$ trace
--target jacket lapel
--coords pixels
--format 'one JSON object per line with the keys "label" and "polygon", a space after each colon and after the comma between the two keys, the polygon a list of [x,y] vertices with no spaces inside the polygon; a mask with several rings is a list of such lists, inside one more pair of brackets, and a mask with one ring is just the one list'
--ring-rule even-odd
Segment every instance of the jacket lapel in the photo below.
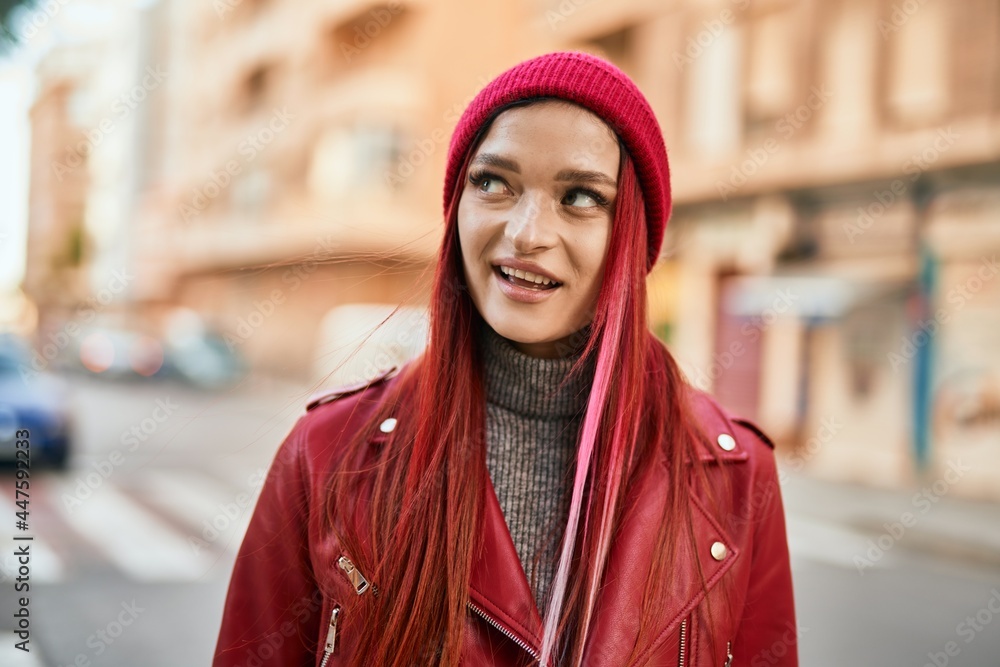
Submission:
{"label": "jacket lapel", "polygon": [[[587,665],[617,665],[630,653],[639,628],[626,620],[638,618],[649,564],[653,560],[655,545],[650,536],[656,535],[666,498],[667,470],[661,460],[642,477],[637,491],[641,500],[633,505],[611,547],[608,566],[595,611],[587,652]],[[471,574],[470,597],[473,604],[538,654],[540,648],[543,623],[513,543],[492,485],[487,481],[480,543]],[[696,558],[700,562],[709,591],[741,555],[733,541],[710,515],[693,492],[689,496],[692,504],[693,536],[686,531],[681,532],[677,555],[680,566],[663,574],[670,579],[665,607],[650,635],[654,642],[643,652],[647,655],[679,628],[680,623],[705,596],[697,570]],[[716,541],[725,546],[726,554],[720,561],[711,554]]]}
{"label": "jacket lapel", "polygon": [[[649,568],[656,555],[655,536],[659,530],[669,482],[666,468],[661,461],[645,474],[639,485],[640,502],[634,504],[624,520],[610,551],[608,566],[598,600],[587,646],[586,665],[620,665],[630,654],[638,634],[638,623]],[[676,553],[676,566],[661,573],[668,578],[666,598],[648,635],[650,643],[637,654],[637,664],[645,664],[655,649],[679,630],[680,623],[705,597],[698,572],[699,564],[710,591],[739,556],[739,550],[704,508],[695,494],[689,492],[692,514],[692,531],[681,529]],[[726,556],[720,560],[712,556],[713,545],[717,542],[725,546]]]}
{"label": "jacket lapel", "polygon": [[484,504],[480,531],[481,538],[470,576],[470,598],[472,603],[530,647],[533,652],[539,652],[543,625],[536,603],[514,545],[493,486],[488,474],[484,474],[485,480]]}
{"label": "jacket lapel", "polygon": [[[642,475],[628,499],[630,508],[610,548],[608,565],[598,597],[586,651],[586,665],[618,665],[629,656],[638,632],[637,624],[629,620],[638,618],[649,565],[654,560],[655,541],[671,481],[666,459],[661,455]],[[540,650],[543,622],[515,548],[490,478],[486,473],[480,543],[470,577],[470,601],[496,623],[537,654]],[[706,596],[699,574],[700,567],[709,593],[742,555],[734,539],[707,510],[695,489],[685,480],[691,507],[692,531],[681,530],[676,552],[677,566],[662,575],[670,578],[667,598],[649,636],[652,641],[638,656],[640,664],[679,631],[680,624]],[[734,424],[706,401],[695,405],[710,441],[697,449],[697,456],[703,464],[732,465],[747,461],[748,453],[738,441],[729,446]]]}

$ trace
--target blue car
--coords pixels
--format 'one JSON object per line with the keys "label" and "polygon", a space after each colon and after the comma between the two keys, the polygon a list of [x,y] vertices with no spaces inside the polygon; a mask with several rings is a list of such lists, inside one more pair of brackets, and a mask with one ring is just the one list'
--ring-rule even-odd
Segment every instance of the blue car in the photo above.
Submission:
{"label": "blue car", "polygon": [[13,462],[16,456],[15,440],[18,430],[27,430],[32,467],[47,465],[60,469],[65,468],[71,451],[72,429],[72,417],[67,382],[50,373],[32,368],[30,347],[20,338],[10,333],[0,334],[0,460]]}

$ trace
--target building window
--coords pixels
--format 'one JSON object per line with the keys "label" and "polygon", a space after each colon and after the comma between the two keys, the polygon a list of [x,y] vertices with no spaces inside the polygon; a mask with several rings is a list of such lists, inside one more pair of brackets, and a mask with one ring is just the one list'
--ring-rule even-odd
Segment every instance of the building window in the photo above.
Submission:
{"label": "building window", "polygon": [[349,18],[338,22],[327,30],[325,41],[325,56],[328,60],[327,71],[333,76],[344,67],[353,66],[367,59],[371,47],[377,44],[381,45],[378,50],[383,52],[388,48],[397,49],[403,46],[389,34],[397,32],[400,25],[407,20],[408,11],[403,3],[397,2],[375,4]]}
{"label": "building window", "polygon": [[389,174],[395,173],[402,156],[402,135],[396,128],[385,125],[357,122],[329,130],[321,136],[314,151],[308,177],[310,190],[324,198],[331,199],[342,199],[366,190],[383,191],[390,188]]}
{"label": "building window", "polygon": [[[711,36],[711,43],[686,63],[684,70],[686,93],[685,125],[689,130],[685,132],[690,152],[707,162],[723,162],[739,150],[742,140],[743,111],[742,106],[742,27],[735,25],[726,25],[716,34]],[[704,25],[701,21],[691,19],[689,36],[697,40]]]}
{"label": "building window", "polygon": [[951,4],[949,46],[950,60],[950,113],[963,116],[981,116],[994,113],[1000,98],[1000,50],[995,36],[1000,34],[1000,4],[993,0],[968,0],[967,2]]}
{"label": "building window", "polygon": [[228,4],[222,6],[235,7],[241,20],[247,21],[251,21],[258,17],[265,8],[270,4],[270,0],[239,0],[239,3],[237,4],[231,0]]}
{"label": "building window", "polygon": [[825,134],[835,136],[838,141],[858,143],[865,142],[875,129],[876,96],[875,69],[873,65],[877,60],[879,37],[877,29],[878,19],[878,7],[867,0],[840,0],[822,8],[822,34],[820,75],[815,84],[831,91],[829,99],[824,102],[820,119]]}
{"label": "building window", "polygon": [[243,80],[240,93],[243,111],[248,113],[256,111],[267,106],[272,96],[277,83],[278,75],[278,68],[274,65],[265,63],[255,67],[247,74]]}
{"label": "building window", "polygon": [[584,44],[584,50],[594,53],[614,63],[624,71],[634,76],[634,62],[635,26],[629,25],[613,31],[590,39]]}
{"label": "building window", "polygon": [[947,111],[948,99],[948,68],[950,57],[948,40],[949,10],[953,5],[945,3],[925,3],[911,14],[898,14],[901,10],[897,7],[891,9],[888,17],[883,17],[879,24],[880,33],[885,38],[887,47],[887,84],[885,104],[891,121],[902,126],[924,126],[940,120]]}
{"label": "building window", "polygon": [[783,8],[752,17],[747,21],[748,50],[747,69],[747,83],[745,99],[745,122],[748,138],[758,135],[769,136],[773,134],[777,120],[795,106],[796,65],[802,61],[797,52],[797,35],[794,12],[787,8]]}

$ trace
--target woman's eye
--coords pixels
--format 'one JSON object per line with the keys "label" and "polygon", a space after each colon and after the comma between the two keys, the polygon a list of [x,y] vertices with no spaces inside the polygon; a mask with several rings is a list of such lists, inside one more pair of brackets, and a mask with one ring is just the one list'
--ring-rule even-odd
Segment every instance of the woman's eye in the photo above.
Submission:
{"label": "woman's eye", "polygon": [[502,194],[505,189],[504,184],[500,181],[496,179],[488,177],[484,177],[479,186],[481,191],[492,194]]}
{"label": "woman's eye", "polygon": [[594,194],[579,190],[575,190],[567,194],[564,201],[567,205],[577,207],[587,207],[585,208],[600,206],[603,202]]}
{"label": "woman's eye", "polygon": [[506,191],[506,187],[502,180],[491,174],[485,173],[471,173],[469,177],[470,182],[482,193],[491,194],[502,194]]}

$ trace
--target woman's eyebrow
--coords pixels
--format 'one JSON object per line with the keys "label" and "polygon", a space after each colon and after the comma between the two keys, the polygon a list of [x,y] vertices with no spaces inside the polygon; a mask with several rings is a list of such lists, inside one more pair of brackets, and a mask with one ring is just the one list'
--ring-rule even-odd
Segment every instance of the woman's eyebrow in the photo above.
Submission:
{"label": "woman's eyebrow", "polygon": [[503,169],[520,174],[520,168],[516,161],[500,155],[492,153],[481,153],[474,159],[473,164],[481,164]]}
{"label": "woman's eyebrow", "polygon": [[582,170],[562,170],[556,174],[555,180],[560,181],[580,181],[601,184],[613,189],[617,189],[617,184],[616,180],[601,172]]}
{"label": "woman's eyebrow", "polygon": [[[554,179],[561,182],[586,182],[604,185],[612,189],[617,189],[617,181],[604,173],[596,171],[571,169],[559,170]],[[491,166],[519,174],[521,173],[518,163],[513,159],[494,153],[481,153],[473,160],[473,164],[478,164]]]}

